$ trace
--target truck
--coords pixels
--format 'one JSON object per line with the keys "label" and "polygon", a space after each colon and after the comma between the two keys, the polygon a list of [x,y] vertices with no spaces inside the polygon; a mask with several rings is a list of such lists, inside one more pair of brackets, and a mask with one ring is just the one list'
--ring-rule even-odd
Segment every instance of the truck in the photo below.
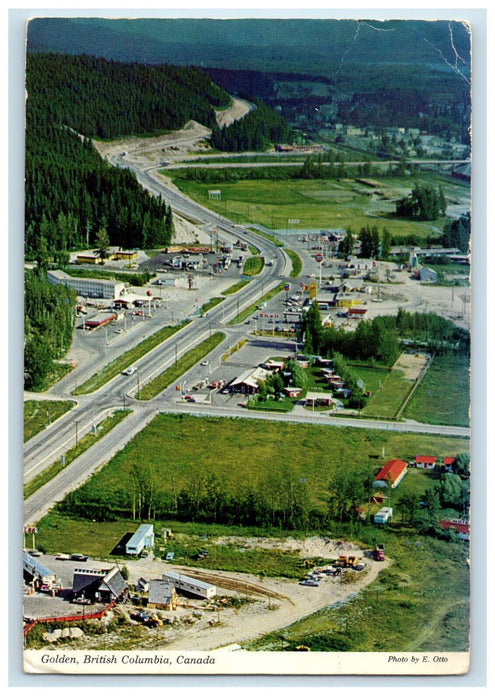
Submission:
{"label": "truck", "polygon": [[347,556],[341,554],[335,562],[335,566],[343,568],[355,567],[359,562],[359,557],[352,555]]}
{"label": "truck", "polygon": [[385,548],[384,544],[377,544],[375,547],[374,553],[374,557],[376,561],[384,561],[385,559]]}

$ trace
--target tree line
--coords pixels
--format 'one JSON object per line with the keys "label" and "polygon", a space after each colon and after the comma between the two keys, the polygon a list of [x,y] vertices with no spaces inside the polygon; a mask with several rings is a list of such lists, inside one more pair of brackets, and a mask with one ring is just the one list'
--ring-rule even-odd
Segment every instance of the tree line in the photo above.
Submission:
{"label": "tree line", "polygon": [[25,388],[29,390],[39,390],[43,388],[46,377],[53,369],[54,361],[63,357],[70,348],[75,321],[76,293],[64,285],[53,285],[48,282],[46,274],[43,270],[26,270],[25,279],[25,310],[24,323],[25,345],[24,351],[25,363],[24,369],[25,375]]}
{"label": "tree line", "polygon": [[371,320],[362,320],[354,331],[348,331],[333,326],[323,327],[320,312],[316,304],[312,304],[303,316],[301,328],[301,339],[304,343],[305,352],[312,355],[321,355],[329,357],[334,353],[339,353],[345,358],[354,360],[373,361],[390,367],[401,353],[401,339],[415,340],[419,344],[424,344],[428,350],[441,354],[452,351],[467,355],[470,353],[470,335],[468,331],[433,313],[409,312],[400,308],[396,316],[378,316]]}

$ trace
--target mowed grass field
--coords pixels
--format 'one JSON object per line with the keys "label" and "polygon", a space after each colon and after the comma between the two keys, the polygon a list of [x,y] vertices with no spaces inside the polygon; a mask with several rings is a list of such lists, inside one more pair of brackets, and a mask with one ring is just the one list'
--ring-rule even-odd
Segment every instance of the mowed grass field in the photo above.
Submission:
{"label": "mowed grass field", "polygon": [[[203,183],[175,178],[176,184],[193,199],[226,216],[237,223],[253,222],[275,229],[287,229],[289,219],[299,219],[298,228],[314,228],[323,227],[342,228],[351,227],[355,233],[365,226],[387,227],[393,236],[415,235],[421,239],[443,227],[443,220],[427,222],[400,220],[390,215],[395,211],[395,201],[407,195],[418,181],[438,186],[439,180],[448,199],[455,201],[463,197],[468,190],[448,178],[422,173],[414,178],[372,178],[380,183],[379,195],[372,188],[356,183],[355,179],[327,180],[241,180],[233,183],[223,182]],[[208,200],[208,189],[220,189],[222,193],[221,201]]]}
{"label": "mowed grass field", "polygon": [[470,392],[470,358],[462,355],[436,355],[422,382],[415,392],[405,411],[405,417],[426,423],[469,426]]}
{"label": "mowed grass field", "polygon": [[325,507],[324,501],[329,478],[336,470],[360,468],[369,465],[380,467],[369,456],[375,454],[386,455],[384,461],[394,458],[411,459],[418,453],[434,454],[441,458],[470,450],[467,439],[423,434],[404,434],[394,431],[363,430],[333,426],[295,425],[283,422],[160,414],[84,486],[86,498],[111,502],[114,493],[116,503],[124,497],[131,501],[133,487],[132,470],[136,464],[149,471],[157,487],[169,492],[173,489],[178,494],[183,487],[191,488],[191,477],[200,483],[212,477],[218,478],[224,492],[231,495],[242,493],[249,487],[258,488],[276,483],[288,476],[296,480],[304,479],[309,496],[316,507]]}

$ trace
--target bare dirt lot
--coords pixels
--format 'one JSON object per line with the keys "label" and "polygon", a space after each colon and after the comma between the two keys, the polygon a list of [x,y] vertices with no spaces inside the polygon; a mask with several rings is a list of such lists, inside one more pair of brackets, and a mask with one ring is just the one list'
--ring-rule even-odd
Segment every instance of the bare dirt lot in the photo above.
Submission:
{"label": "bare dirt lot", "polygon": [[397,360],[391,369],[402,371],[405,379],[415,381],[419,376],[423,368],[425,368],[429,360],[429,356],[422,354],[402,353]]}
{"label": "bare dirt lot", "polygon": [[[324,576],[317,587],[307,587],[292,579],[270,578],[241,573],[208,570],[204,568],[174,567],[174,571],[180,571],[217,585],[217,598],[214,602],[181,598],[177,611],[159,611],[165,623],[161,627],[150,629],[130,621],[131,605],[118,606],[109,618],[121,612],[128,618],[129,625],[121,628],[123,632],[112,632],[57,642],[57,648],[105,649],[114,648],[153,649],[210,650],[235,643],[242,643],[286,626],[314,612],[351,598],[374,580],[388,562],[375,562],[370,555],[351,543],[339,542],[322,537],[315,537],[304,540],[288,539],[227,537],[217,541],[245,547],[266,548],[278,548],[310,558],[334,558],[341,554],[356,554],[367,564],[362,572],[347,570],[343,578],[336,576]],[[158,580],[171,567],[162,560],[150,558],[125,562],[130,574],[129,583],[134,583],[141,577]],[[132,626],[135,633],[131,640],[125,636]],[[232,599],[238,599],[239,605],[232,605]]]}

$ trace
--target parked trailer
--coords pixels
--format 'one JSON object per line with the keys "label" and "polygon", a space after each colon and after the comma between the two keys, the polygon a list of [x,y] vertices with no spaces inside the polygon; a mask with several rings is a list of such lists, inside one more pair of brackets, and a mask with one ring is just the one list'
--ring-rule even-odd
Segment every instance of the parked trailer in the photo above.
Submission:
{"label": "parked trailer", "polygon": [[162,580],[174,583],[177,591],[188,593],[201,598],[213,598],[216,594],[216,587],[209,583],[188,576],[178,572],[170,571],[162,575]]}

